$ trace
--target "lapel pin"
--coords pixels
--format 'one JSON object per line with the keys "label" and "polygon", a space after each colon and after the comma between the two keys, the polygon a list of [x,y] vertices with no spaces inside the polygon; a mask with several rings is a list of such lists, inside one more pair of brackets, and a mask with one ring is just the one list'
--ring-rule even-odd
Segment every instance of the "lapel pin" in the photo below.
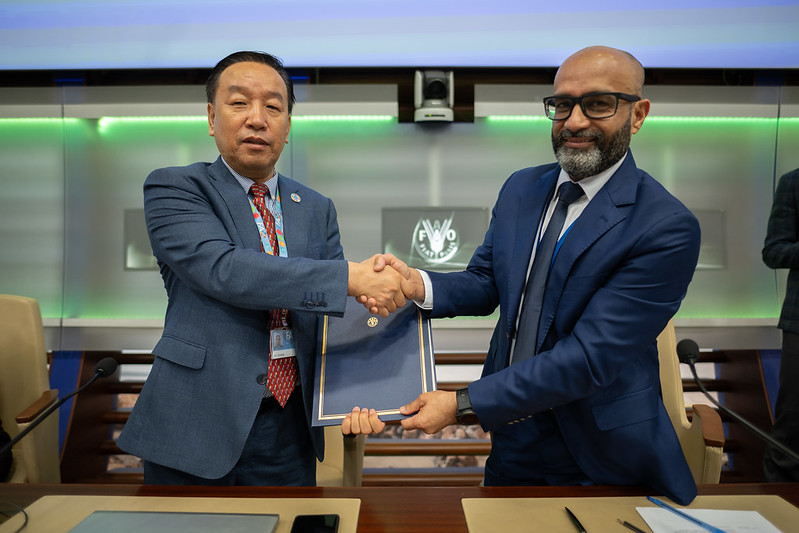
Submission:
{"label": "lapel pin", "polygon": [[292,200],[296,203],[300,203],[301,199],[301,197],[296,193],[292,193],[290,196]]}

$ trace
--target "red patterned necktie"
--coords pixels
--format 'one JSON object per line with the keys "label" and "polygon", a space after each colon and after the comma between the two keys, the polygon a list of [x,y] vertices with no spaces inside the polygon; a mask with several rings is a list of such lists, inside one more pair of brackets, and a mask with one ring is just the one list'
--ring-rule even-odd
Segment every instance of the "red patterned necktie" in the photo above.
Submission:
{"label": "red patterned necktie", "polygon": [[[270,352],[267,377],[267,386],[280,405],[284,407],[293,390],[298,372],[296,357],[288,357],[273,359]],[[269,193],[268,187],[264,184],[255,183],[250,187],[253,195],[253,202],[263,221],[272,249],[272,255],[279,255],[279,251],[275,228],[275,221],[271,213],[266,207],[265,198]],[[282,309],[272,309],[270,313],[270,330],[282,327],[288,327],[288,310]]]}

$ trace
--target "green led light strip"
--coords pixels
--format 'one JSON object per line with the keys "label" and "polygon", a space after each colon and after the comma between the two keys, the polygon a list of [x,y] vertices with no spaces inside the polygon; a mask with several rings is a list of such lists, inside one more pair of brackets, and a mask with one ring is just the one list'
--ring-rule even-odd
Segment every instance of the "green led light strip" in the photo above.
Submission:
{"label": "green led light strip", "polygon": [[389,115],[295,115],[291,117],[293,122],[299,121],[306,122],[337,122],[341,121],[354,122],[385,122],[394,121],[396,117]]}
{"label": "green led light strip", "polygon": [[[657,122],[760,122],[799,123],[799,117],[698,117],[676,116],[650,116],[646,120]],[[144,123],[171,123],[190,122],[204,123],[208,120],[206,116],[150,116],[146,117],[101,117],[98,121],[98,130],[103,131],[116,124]],[[293,122],[388,122],[395,121],[396,117],[389,115],[300,115],[291,117]],[[47,123],[76,123],[83,119],[72,117],[63,118],[51,117],[15,117],[13,118],[0,118],[0,125]],[[535,115],[489,115],[484,118],[492,122],[550,122],[547,117]]]}
{"label": "green led light strip", "polygon": [[[773,117],[701,117],[679,116],[649,116],[645,120],[656,122],[745,122],[749,123],[758,122],[783,122],[799,123],[799,117],[783,117],[779,118]],[[487,121],[496,122],[528,122],[545,121],[549,122],[551,120],[544,116],[532,115],[490,115],[485,117]]]}
{"label": "green led light strip", "polygon": [[797,120],[798,119],[769,117],[698,117],[682,116],[650,116],[646,118],[647,121],[662,122],[733,122],[756,123],[775,123],[785,121]]}
{"label": "green led light strip", "polygon": [[99,126],[123,123],[133,123],[156,122],[168,122],[172,123],[179,122],[203,122],[207,121],[207,117],[204,115],[198,115],[194,116],[157,116],[125,117],[101,117],[98,121]]}
{"label": "green led light strip", "polygon": [[[101,117],[98,121],[98,131],[105,134],[112,126],[127,124],[164,123],[170,124],[185,123],[207,123],[207,116],[148,116],[146,117]],[[394,121],[395,117],[388,115],[301,115],[299,116],[292,116],[292,122],[387,122]]]}
{"label": "green led light strip", "polygon": [[490,115],[485,117],[487,121],[496,122],[542,122],[540,121],[552,122],[548,118],[542,115]]}
{"label": "green led light strip", "polygon": [[[112,124],[129,123],[156,122],[167,122],[171,123],[180,122],[207,122],[207,116],[160,116],[158,117],[103,117],[99,119],[98,124],[101,128]],[[396,118],[390,115],[293,115],[291,121],[324,121],[328,122],[333,121],[376,121],[380,122],[391,121]]]}
{"label": "green led light strip", "polygon": [[98,131],[102,134],[108,133],[109,129],[115,126],[131,124],[167,124],[190,123],[195,123],[200,124],[207,123],[207,117],[199,115],[197,116],[156,116],[134,117],[102,117],[98,120],[97,127]]}
{"label": "green led light strip", "polygon": [[72,123],[76,123],[81,119],[75,118],[47,117],[21,117],[19,118],[0,118],[0,125],[30,124],[53,123],[51,124]]}

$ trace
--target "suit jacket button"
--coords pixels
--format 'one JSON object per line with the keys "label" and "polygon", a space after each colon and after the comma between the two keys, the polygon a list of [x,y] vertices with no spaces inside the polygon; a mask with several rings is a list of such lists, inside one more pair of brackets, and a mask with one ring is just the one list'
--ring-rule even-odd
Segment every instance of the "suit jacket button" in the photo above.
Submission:
{"label": "suit jacket button", "polygon": [[267,382],[267,375],[265,374],[261,374],[257,376],[257,383],[261,385],[265,385]]}

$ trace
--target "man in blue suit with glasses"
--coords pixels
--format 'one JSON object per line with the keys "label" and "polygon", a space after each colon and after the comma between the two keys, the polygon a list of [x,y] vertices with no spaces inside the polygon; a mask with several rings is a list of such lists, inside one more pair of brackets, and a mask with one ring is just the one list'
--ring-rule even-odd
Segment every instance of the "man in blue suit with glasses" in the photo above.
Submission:
{"label": "man in blue suit with glasses", "polygon": [[[493,334],[481,378],[458,392],[438,391],[425,393],[400,410],[411,417],[401,421],[404,428],[434,433],[453,423],[478,423],[492,435],[492,449],[485,468],[485,485],[645,485],[684,505],[696,496],[696,487],[661,398],[656,338],[679,307],[697,264],[700,241],[699,223],[686,207],[636,164],[629,149],[631,136],[641,129],[651,105],[643,96],[644,68],[631,54],[615,49],[598,46],[582,49],[565,60],[554,78],[554,95],[543,100],[546,116],[552,120],[552,141],[557,163],[515,171],[501,188],[483,244],[478,247],[465,271],[452,273],[421,272],[388,255],[383,260],[410,278],[413,298],[434,317],[489,315],[499,306],[500,316]],[[343,425],[345,432],[364,433],[382,430],[382,421],[367,411],[357,411]]]}

